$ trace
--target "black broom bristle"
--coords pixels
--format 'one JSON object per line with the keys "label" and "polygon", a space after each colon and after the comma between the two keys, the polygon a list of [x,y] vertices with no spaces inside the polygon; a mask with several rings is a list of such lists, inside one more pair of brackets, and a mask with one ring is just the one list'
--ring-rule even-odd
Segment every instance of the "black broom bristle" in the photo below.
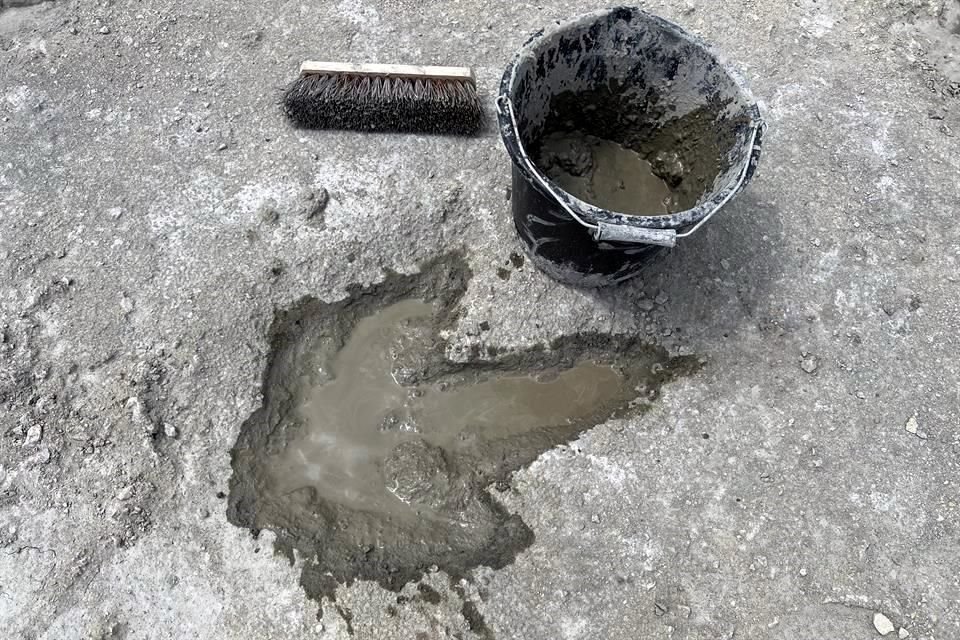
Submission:
{"label": "black broom bristle", "polygon": [[448,133],[463,135],[477,134],[484,125],[483,109],[474,84],[465,80],[406,78],[336,74],[311,74],[300,77],[287,88],[283,102],[285,112],[298,126],[310,128],[341,129],[388,132]]}

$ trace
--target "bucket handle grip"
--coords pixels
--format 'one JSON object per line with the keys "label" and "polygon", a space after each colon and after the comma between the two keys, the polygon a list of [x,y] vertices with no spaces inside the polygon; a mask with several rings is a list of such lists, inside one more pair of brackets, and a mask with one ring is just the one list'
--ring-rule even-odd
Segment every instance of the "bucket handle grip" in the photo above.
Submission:
{"label": "bucket handle grip", "polygon": [[519,156],[528,172],[540,185],[577,223],[591,231],[594,240],[657,245],[671,248],[675,246],[677,238],[686,238],[694,233],[725,205],[740,189],[748,175],[754,146],[762,124],[754,127],[748,147],[751,151],[739,178],[736,184],[716,206],[690,229],[682,233],[677,233],[675,229],[657,229],[626,225],[618,225],[605,223],[593,224],[586,221],[576,213],[542,176],[532,163],[522,142],[512,101],[509,96],[502,94],[497,99],[497,107],[501,114],[509,118],[519,152]]}

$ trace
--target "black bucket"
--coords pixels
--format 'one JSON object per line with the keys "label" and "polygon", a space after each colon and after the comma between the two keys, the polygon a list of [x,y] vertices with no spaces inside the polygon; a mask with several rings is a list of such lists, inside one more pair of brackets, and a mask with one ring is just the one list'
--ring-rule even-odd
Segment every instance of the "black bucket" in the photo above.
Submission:
{"label": "black bucket", "polygon": [[[608,286],[637,275],[647,263],[683,238],[689,236],[748,184],[757,166],[765,127],[757,104],[737,73],[723,63],[710,47],[675,24],[635,8],[621,7],[588,14],[547,32],[538,32],[525,44],[504,74],[497,103],[499,128],[514,165],[512,207],[516,228],[529,257],[537,266],[559,281],[586,287]],[[669,211],[650,215],[612,211],[589,203],[560,188],[534,160],[546,136],[572,130],[615,143],[650,160],[654,173],[669,185],[675,207]]]}

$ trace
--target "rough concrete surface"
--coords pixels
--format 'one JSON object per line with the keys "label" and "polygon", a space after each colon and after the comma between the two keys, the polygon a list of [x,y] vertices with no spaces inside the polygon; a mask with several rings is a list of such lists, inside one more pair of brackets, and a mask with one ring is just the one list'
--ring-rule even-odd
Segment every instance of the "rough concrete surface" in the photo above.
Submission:
{"label": "rough concrete surface", "polygon": [[[284,122],[277,100],[301,58],[473,64],[488,107],[507,59],[531,31],[596,7],[574,0],[550,3],[387,0],[270,3],[154,0],[56,0],[35,5],[5,0],[0,6],[0,626],[5,638],[418,638],[629,639],[874,638],[876,612],[917,639],[960,639],[960,302],[960,99],[956,75],[955,0],[697,0],[643,4],[717,44],[748,76],[770,123],[759,173],[747,193],[638,281],[600,293],[568,289],[509,259],[518,247],[505,198],[510,164],[494,131],[474,139],[301,132]],[[459,249],[473,272],[447,340],[449,358],[464,361],[491,346],[506,353],[579,333],[640,333],[674,353],[698,355],[703,368],[666,386],[651,411],[601,424],[522,469],[495,499],[532,529],[536,539],[511,565],[452,583],[439,571],[397,594],[364,580],[340,589],[323,618],[298,585],[299,565],[274,554],[271,531],[256,537],[226,520],[232,450],[242,424],[258,407],[273,315],[308,296],[334,303],[353,285],[373,284]]]}

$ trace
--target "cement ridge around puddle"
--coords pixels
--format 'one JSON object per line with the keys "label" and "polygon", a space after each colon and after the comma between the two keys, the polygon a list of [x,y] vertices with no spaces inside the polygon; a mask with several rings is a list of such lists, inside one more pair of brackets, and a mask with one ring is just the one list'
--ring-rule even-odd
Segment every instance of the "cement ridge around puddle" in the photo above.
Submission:
{"label": "cement ridge around puddle", "polygon": [[457,305],[470,275],[461,257],[451,255],[428,264],[418,276],[390,276],[381,284],[329,305],[310,298],[276,316],[271,333],[271,351],[263,381],[264,405],[244,423],[233,451],[228,517],[237,526],[276,533],[276,550],[293,561],[294,549],[304,560],[300,582],[310,598],[335,600],[337,587],[368,579],[396,592],[434,567],[456,582],[480,565],[501,569],[534,542],[534,533],[517,514],[506,512],[490,490],[508,490],[511,476],[546,451],[613,417],[643,410],[665,382],[698,368],[695,357],[673,357],[630,336],[591,335],[561,338],[549,347],[508,354],[496,360],[459,364],[446,361],[438,331],[456,321]]}

